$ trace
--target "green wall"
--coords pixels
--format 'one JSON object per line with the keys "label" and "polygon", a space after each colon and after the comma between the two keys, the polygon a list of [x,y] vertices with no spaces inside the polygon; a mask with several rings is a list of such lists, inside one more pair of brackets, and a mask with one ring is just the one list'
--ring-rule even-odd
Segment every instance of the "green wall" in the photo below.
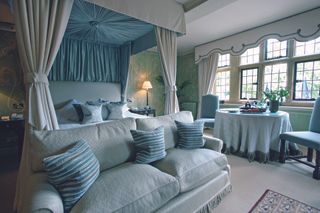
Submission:
{"label": "green wall", "polygon": [[[178,56],[177,61],[177,84],[178,92],[177,92],[179,100],[180,108],[181,110],[185,110],[192,111],[194,118],[196,115],[198,99],[198,75],[197,73],[198,67],[194,62],[194,53],[191,53],[186,55],[180,56]],[[186,86],[181,89],[182,84],[186,84]]]}
{"label": "green wall", "polygon": [[158,52],[152,51],[145,51],[132,56],[131,55],[130,62],[129,73],[129,77],[127,91],[127,98],[131,99],[133,103],[129,103],[128,106],[132,108],[142,108],[146,106],[146,91],[141,89],[142,85],[145,80],[149,80],[153,87],[149,92],[149,106],[156,109],[156,115],[163,115],[164,109],[164,102],[165,98],[164,93],[164,87],[162,83],[157,80],[159,76],[162,76],[162,70],[160,58]]}
{"label": "green wall", "polygon": [[[146,91],[141,89],[143,82],[147,79],[151,81],[153,87],[149,92],[149,105],[157,110],[157,115],[163,115],[165,98],[164,93],[165,92],[163,83],[158,81],[159,76],[162,76],[162,68],[159,53],[155,51],[145,51],[135,55],[130,58],[129,76],[127,92],[127,97],[134,102],[127,104],[133,108],[143,108],[146,104]],[[194,53],[193,53],[182,56],[178,56],[177,61],[177,80],[176,84],[178,89],[177,93],[181,110],[188,110],[193,112],[194,116],[196,115],[198,96],[198,83],[197,66],[194,62]]]}
{"label": "green wall", "polygon": [[24,103],[24,89],[23,85],[21,67],[20,69],[15,33],[0,30],[0,115],[9,115],[15,112],[19,112],[23,111],[14,107],[15,104]]}

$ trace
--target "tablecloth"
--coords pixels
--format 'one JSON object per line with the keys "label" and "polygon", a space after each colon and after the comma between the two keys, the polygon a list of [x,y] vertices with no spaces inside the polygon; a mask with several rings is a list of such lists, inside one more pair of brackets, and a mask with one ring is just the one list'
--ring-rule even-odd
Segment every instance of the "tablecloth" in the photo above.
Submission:
{"label": "tablecloth", "polygon": [[[267,162],[270,158],[270,150],[279,153],[280,149],[279,135],[284,132],[288,131],[292,131],[292,127],[290,121],[288,112],[279,111],[275,113],[266,112],[262,113],[252,113],[230,112],[221,110],[216,112],[214,132],[214,137],[222,139],[226,147],[225,151],[227,154],[231,152],[234,153],[239,153],[242,155],[246,155],[250,162],[256,158],[261,162]],[[292,143],[291,147],[296,150],[298,150],[298,146]]]}

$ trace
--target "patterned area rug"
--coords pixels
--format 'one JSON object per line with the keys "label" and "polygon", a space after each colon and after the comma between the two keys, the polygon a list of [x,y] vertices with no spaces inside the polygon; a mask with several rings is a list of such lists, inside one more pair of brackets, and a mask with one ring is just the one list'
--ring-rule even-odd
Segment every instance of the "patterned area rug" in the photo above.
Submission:
{"label": "patterned area rug", "polygon": [[291,198],[283,195],[281,194],[268,189],[255,204],[248,213],[320,213],[320,210]]}

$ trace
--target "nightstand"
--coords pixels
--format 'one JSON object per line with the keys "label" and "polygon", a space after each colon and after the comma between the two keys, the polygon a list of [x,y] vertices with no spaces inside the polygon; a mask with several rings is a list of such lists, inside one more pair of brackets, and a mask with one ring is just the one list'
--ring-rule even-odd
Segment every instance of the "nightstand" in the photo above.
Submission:
{"label": "nightstand", "polygon": [[145,116],[153,115],[153,117],[156,117],[156,110],[151,108],[147,109],[129,109],[130,112],[142,115],[147,115]]}
{"label": "nightstand", "polygon": [[6,121],[4,120],[0,120],[0,158],[5,159],[8,157],[14,157],[18,160],[20,161],[21,156],[24,137],[24,119],[18,119],[14,120],[10,120]]}

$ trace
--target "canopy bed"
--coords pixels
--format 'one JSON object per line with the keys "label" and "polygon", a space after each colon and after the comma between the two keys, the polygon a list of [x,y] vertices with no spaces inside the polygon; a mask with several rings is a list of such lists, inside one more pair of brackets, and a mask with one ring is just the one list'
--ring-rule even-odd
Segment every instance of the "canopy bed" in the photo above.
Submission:
{"label": "canopy bed", "polygon": [[[29,176],[30,172],[28,156],[24,153],[29,152],[29,134],[31,129],[42,130],[54,130],[59,128],[54,107],[55,104],[69,98],[88,99],[83,91],[91,87],[92,83],[100,82],[108,95],[102,97],[100,93],[91,92],[91,100],[98,98],[104,98],[114,101],[124,101],[127,82],[129,61],[130,55],[134,54],[151,47],[157,45],[161,56],[166,92],[165,114],[179,111],[178,107],[175,84],[176,80],[176,36],[185,34],[184,12],[181,5],[172,0],[158,1],[154,0],[55,0],[40,1],[36,0],[14,0],[14,10],[17,40],[20,59],[23,68],[26,90],[26,120],[27,124],[21,164],[19,172],[15,205],[16,210],[23,212],[25,195],[27,196],[27,185],[31,184]],[[53,81],[68,81],[91,82],[80,89],[77,84],[72,84],[71,89]],[[67,97],[70,91],[77,91],[78,97]],[[48,87],[52,83],[53,87]]]}

